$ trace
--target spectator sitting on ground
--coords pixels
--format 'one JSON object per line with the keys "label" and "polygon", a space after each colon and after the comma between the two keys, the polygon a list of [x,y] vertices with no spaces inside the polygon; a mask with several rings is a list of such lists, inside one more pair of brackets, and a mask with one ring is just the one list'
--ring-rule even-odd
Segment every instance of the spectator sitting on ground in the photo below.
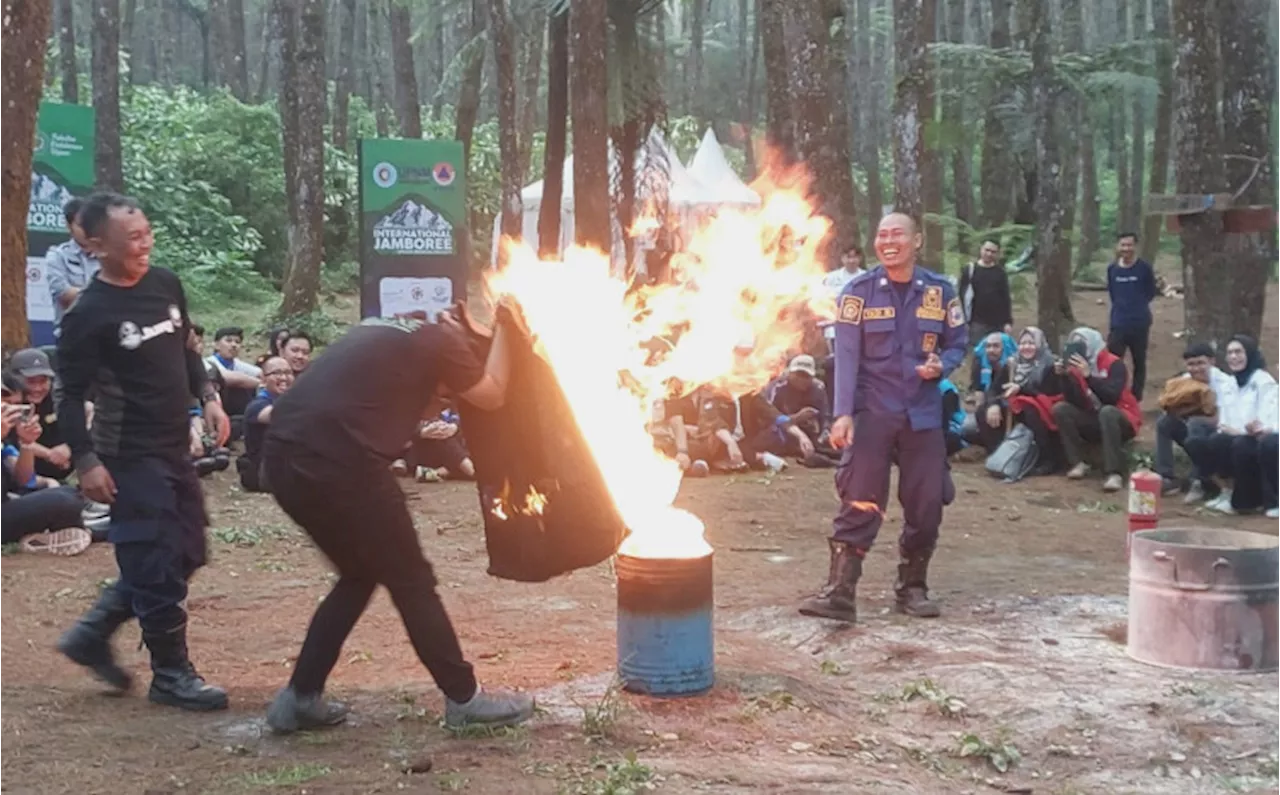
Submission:
{"label": "spectator sitting on ground", "polygon": [[306,332],[292,332],[281,348],[281,355],[287,360],[294,372],[296,377],[301,375],[309,365],[313,348],[311,337]]}
{"label": "spectator sitting on ground", "polygon": [[979,412],[980,416],[979,427],[982,445],[992,453],[1003,440],[1007,427],[1013,422],[1021,423],[1031,431],[1038,451],[1038,460],[1030,475],[1051,475],[1062,468],[1062,454],[1057,425],[1052,412],[1055,405],[1062,400],[1061,378],[1054,370],[1054,356],[1041,329],[1033,326],[1023,330],[1018,337],[1018,354],[994,375]]}
{"label": "spectator sitting on ground", "polygon": [[251,492],[270,492],[261,468],[261,449],[271,417],[273,401],[291,387],[295,377],[292,369],[283,357],[277,356],[266,359],[263,364],[262,374],[263,386],[257,395],[247,406],[244,416],[244,430],[245,452],[235,461],[242,488]]}
{"label": "spectator sitting on ground", "polygon": [[188,340],[188,345],[199,355],[203,358],[205,329],[202,324],[192,324]]}
{"label": "spectator sitting on ground", "polygon": [[224,409],[232,419],[232,440],[239,438],[245,410],[262,385],[261,379],[262,369],[238,358],[243,341],[243,329],[239,327],[223,327],[216,331],[214,342],[215,353],[205,359],[207,365],[218,370],[222,378],[223,386],[221,394]]}
{"label": "spectator sitting on ground", "polygon": [[[1159,400],[1163,413],[1157,422],[1156,439],[1155,471],[1162,477],[1163,491],[1166,495],[1178,494],[1182,485],[1174,476],[1173,443],[1186,450],[1187,439],[1211,435],[1218,425],[1217,411],[1222,398],[1235,384],[1234,379],[1217,368],[1214,349],[1209,343],[1193,342],[1184,350],[1183,357],[1186,372],[1167,381]],[[1185,503],[1191,504],[1204,500],[1204,490],[1199,473],[1193,462]]]}
{"label": "spectator sitting on ground", "polygon": [[827,444],[830,421],[829,400],[823,383],[816,378],[817,370],[813,356],[802,354],[793,358],[789,364],[787,373],[770,386],[770,401],[779,414],[789,419],[791,427],[810,442],[807,454],[798,434],[787,430],[785,454],[797,456],[805,466],[816,468],[832,467],[839,457]]}
{"label": "spectator sitting on ground", "polygon": [[1100,332],[1088,327],[1080,327],[1071,332],[1064,347],[1062,358],[1055,362],[1054,371],[1062,377],[1063,400],[1052,407],[1066,459],[1071,468],[1066,476],[1071,479],[1082,479],[1089,473],[1089,466],[1083,459],[1084,441],[1101,442],[1104,464],[1104,491],[1114,492],[1124,488],[1124,477],[1128,468],[1124,445],[1135,437],[1141,426],[1141,409],[1130,388],[1129,371],[1122,359],[1109,351]]}
{"label": "spectator sitting on ground", "polygon": [[61,482],[65,481],[72,471],[69,446],[63,442],[57,419],[57,413],[52,394],[54,373],[46,353],[40,349],[30,348],[17,351],[10,360],[10,372],[22,379],[22,390],[25,401],[32,406],[33,416],[40,422],[41,434],[31,447],[35,460],[35,470],[38,475]]}
{"label": "spectator sitting on ground", "polygon": [[[227,448],[217,446],[213,432],[207,427],[200,402],[192,399],[189,409],[189,453],[192,458],[194,467],[200,477],[206,477],[214,473],[226,470],[230,464],[230,452]],[[206,362],[205,367],[209,385],[221,401],[221,394],[225,386],[222,369]],[[202,345],[202,337],[197,335],[197,327],[193,326],[187,338],[187,346],[198,354]]]}
{"label": "spectator sitting on ground", "polygon": [[[1275,439],[1278,421],[1277,382],[1265,369],[1265,362],[1255,340],[1245,335],[1235,335],[1225,347],[1225,361],[1230,378],[1227,388],[1218,398],[1218,422],[1216,431],[1211,434],[1187,439],[1184,446],[1200,476],[1208,508],[1226,514],[1243,513],[1276,507],[1275,485],[1277,463]],[[1234,479],[1233,490],[1221,489],[1214,477]]]}
{"label": "spectator sitting on ground", "polygon": [[1010,334],[1002,332],[992,332],[978,342],[973,349],[975,360],[974,377],[970,386],[970,399],[976,405],[981,405],[996,372],[1000,371],[1007,361],[1018,354],[1018,343]]}
{"label": "spectator sitting on ground", "polygon": [[3,478],[0,511],[0,541],[7,543],[21,542],[24,549],[63,555],[75,555],[87,548],[93,539],[92,534],[81,526],[84,501],[73,488],[64,486],[28,491],[24,487],[35,475],[33,446],[41,431],[41,425],[34,416],[22,417],[28,410],[22,405],[5,403],[0,406],[0,430],[7,439],[12,433],[18,447],[11,452],[6,444],[0,471]]}
{"label": "spectator sitting on ground", "polygon": [[282,356],[282,350],[284,344],[290,336],[290,330],[286,327],[276,327],[270,331],[268,339],[268,347],[267,352],[260,356],[255,364],[260,368],[264,367],[266,360],[278,356]]}
{"label": "spectator sitting on ground", "polygon": [[420,422],[418,437],[411,443],[410,456],[417,482],[437,482],[446,478],[471,480],[475,475],[475,466],[470,458],[461,429],[460,418],[450,407]]}
{"label": "spectator sitting on ground", "polygon": [[[787,464],[779,455],[786,449],[783,434],[803,434],[758,392],[735,398],[719,387],[702,385],[687,396],[665,403],[664,412],[675,440],[677,462],[682,470],[694,477],[705,476],[712,468],[721,471],[742,471],[752,467],[780,472]],[[805,436],[801,446],[812,443]]]}

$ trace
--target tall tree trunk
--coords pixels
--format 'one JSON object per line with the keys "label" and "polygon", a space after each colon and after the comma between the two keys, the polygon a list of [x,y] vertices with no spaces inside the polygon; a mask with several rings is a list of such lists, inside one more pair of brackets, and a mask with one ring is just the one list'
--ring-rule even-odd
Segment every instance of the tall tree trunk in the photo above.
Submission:
{"label": "tall tree trunk", "polygon": [[373,82],[371,61],[368,0],[359,0],[355,17],[355,48],[358,67],[355,72],[354,90],[363,100],[366,108],[372,108],[374,104]]}
{"label": "tall tree trunk", "polygon": [[479,115],[485,56],[485,49],[476,39],[485,32],[483,0],[471,0],[471,14],[468,40],[462,46],[472,48],[470,56],[464,69],[456,108],[455,125],[455,138],[463,143],[465,153],[468,164],[473,131]]}
{"label": "tall tree trunk", "polygon": [[867,86],[868,90],[864,103],[863,132],[859,139],[860,159],[867,181],[867,206],[868,240],[872,240],[882,212],[884,200],[880,168],[880,142],[882,97],[878,92],[878,83],[873,77],[872,57],[873,41],[871,19],[872,0],[856,0],[857,76],[853,82]]}
{"label": "tall tree trunk", "polygon": [[[1130,163],[1131,168],[1129,180],[1129,206],[1127,213],[1131,224],[1124,231],[1136,232],[1142,225],[1142,213],[1145,203],[1142,189],[1146,183],[1145,174],[1145,165],[1147,154],[1147,147],[1145,123],[1146,119],[1146,111],[1141,96],[1135,96],[1131,105],[1132,119],[1132,133]],[[1138,42],[1148,39],[1147,28],[1146,0],[1135,0],[1132,4],[1132,15],[1131,40]]]}
{"label": "tall tree trunk", "polygon": [[895,72],[896,86],[893,108],[893,125],[895,180],[895,209],[921,221],[925,210],[924,172],[929,165],[924,137],[926,125],[932,120],[933,107],[927,53],[927,47],[933,36],[934,17],[927,6],[935,6],[935,0],[893,0],[895,39]]}
{"label": "tall tree trunk", "polygon": [[702,84],[706,6],[709,0],[690,0],[691,10],[690,39],[690,56],[687,62],[685,85],[684,107],[686,114],[701,118],[700,109],[703,105]]}
{"label": "tall tree trunk", "polygon": [[1021,0],[1020,11],[1026,18],[1024,29],[1030,32],[1033,98],[1035,115],[1037,176],[1035,201],[1036,225],[1036,258],[1038,281],[1038,322],[1052,347],[1056,349],[1071,320],[1069,313],[1070,252],[1062,222],[1064,213],[1061,178],[1062,162],[1058,139],[1063,120],[1058,107],[1063,92],[1052,63],[1051,20],[1047,5],[1039,0]]}
{"label": "tall tree trunk", "polygon": [[[1003,87],[988,106],[984,120],[980,182],[983,223],[988,227],[998,227],[1011,217],[1014,174],[1011,139],[1000,116],[999,106],[1007,104],[1013,97],[1010,87]],[[992,16],[990,31],[990,46],[994,49],[1009,49],[1012,44],[1010,21],[1010,0],[990,0]]]}
{"label": "tall tree trunk", "polygon": [[297,39],[292,51],[295,63],[290,72],[296,83],[297,182],[286,189],[294,195],[298,210],[296,223],[289,234],[290,244],[294,249],[292,264],[282,287],[281,316],[290,317],[314,311],[317,303],[324,249],[324,145],[323,130],[326,118],[325,41],[325,6],[323,0],[297,0]]}
{"label": "tall tree trunk", "polygon": [[333,146],[343,151],[347,150],[350,131],[349,112],[350,96],[354,89],[355,78],[356,48],[355,36],[357,4],[356,0],[341,0],[339,34],[339,53],[336,74],[331,132]]}
{"label": "tall tree trunk", "polygon": [[58,0],[59,15],[59,35],[62,99],[64,103],[75,104],[79,103],[78,68],[76,52],[76,41],[74,25],[74,0]]}
{"label": "tall tree trunk", "polygon": [[522,69],[524,79],[521,92],[519,116],[519,173],[521,182],[528,178],[536,128],[538,94],[541,77],[545,31],[541,23],[542,14],[536,11],[529,14],[532,19],[526,40],[524,63]]}
{"label": "tall tree trunk", "polygon": [[418,86],[412,49],[409,39],[412,29],[412,21],[408,5],[400,0],[390,0],[389,27],[393,65],[396,116],[402,138],[422,138],[422,133]]}
{"label": "tall tree trunk", "polygon": [[[1125,91],[1118,91],[1112,105],[1109,148],[1117,183],[1117,226],[1119,231],[1129,232],[1134,228],[1135,220],[1132,216],[1134,186],[1130,183],[1129,151],[1126,139],[1128,129],[1127,114],[1129,100]],[[1117,42],[1127,41],[1129,28],[1129,0],[1115,0],[1116,22],[1114,33]]]}
{"label": "tall tree trunk", "polygon": [[[1074,145],[1079,158],[1072,158],[1079,167],[1080,198],[1077,212],[1075,207],[1069,208],[1068,219],[1064,225],[1069,229],[1074,228],[1076,215],[1079,220],[1079,243],[1072,270],[1072,274],[1079,273],[1089,266],[1099,245],[1100,225],[1096,155],[1096,136],[1092,122],[1090,97],[1072,93],[1063,98],[1067,101],[1061,117],[1076,122],[1073,130],[1067,129],[1065,135],[1075,137]],[[1082,0],[1063,0],[1063,21],[1065,50],[1070,53],[1085,52]],[[1073,198],[1077,180],[1072,177],[1071,186]]]}
{"label": "tall tree trunk", "polygon": [[[1179,53],[1176,70],[1177,96],[1174,125],[1177,155],[1175,188],[1179,194],[1213,194],[1227,191],[1218,109],[1220,77],[1218,9],[1202,0],[1176,0],[1172,1],[1174,34]],[[1222,344],[1239,329],[1235,324],[1238,313],[1231,305],[1234,290],[1225,274],[1234,272],[1221,212],[1179,216],[1185,298],[1184,305],[1186,327],[1192,339]]]}
{"label": "tall tree trunk", "polygon": [[753,0],[750,4],[757,11],[752,18],[750,59],[747,74],[747,86],[744,117],[745,166],[747,179],[754,180],[758,175],[760,170],[757,161],[755,126],[757,121],[758,93],[756,89],[761,53],[759,5],[758,0]]}
{"label": "tall tree trunk", "polygon": [[833,231],[827,253],[829,261],[838,261],[840,252],[851,246],[860,247],[850,153],[851,138],[847,112],[843,96],[847,90],[844,72],[845,50],[843,37],[834,43],[828,41],[832,21],[823,14],[822,0],[792,0],[785,6],[784,29],[796,126],[796,144],[799,155],[814,178],[813,186],[820,211],[832,221]]}
{"label": "tall tree trunk", "polygon": [[128,65],[128,80],[130,85],[136,84],[140,60],[134,57],[134,37],[137,0],[124,0],[124,9],[120,37],[120,47],[127,56],[125,60]]}
{"label": "tall tree trunk", "polygon": [[93,104],[95,112],[95,176],[98,187],[123,192],[124,186],[120,136],[119,79],[119,0],[93,0],[93,24],[91,32],[93,83]]}
{"label": "tall tree trunk", "polygon": [[5,101],[4,123],[0,128],[0,255],[5,265],[0,270],[0,345],[9,352],[28,347],[29,341],[26,301],[27,216],[29,205],[37,114],[42,89],[51,13],[50,3],[28,0],[5,0],[3,7],[4,24],[0,46],[0,89]]}
{"label": "tall tree trunk", "polygon": [[157,44],[158,48],[158,80],[162,85],[171,86],[179,82],[176,60],[176,46],[181,22],[181,18],[170,3],[165,2],[160,4],[158,12],[160,19],[160,33]]}
{"label": "tall tree trunk", "polygon": [[795,157],[795,122],[793,118],[788,71],[788,59],[784,41],[783,18],[786,0],[759,0],[758,13],[761,30],[762,53],[765,66],[766,80],[766,140],[774,156],[791,163]]}
{"label": "tall tree trunk", "polygon": [[[963,89],[962,79],[952,86],[954,93],[944,98],[943,107],[943,125],[952,139],[951,164],[955,210],[956,217],[972,227],[976,221],[972,166],[973,140],[966,125],[966,104],[958,89]],[[959,44],[966,43],[967,18],[965,0],[947,0],[948,15],[947,34],[948,41]],[[964,254],[970,253],[969,234],[962,229],[957,236],[957,249]]]}
{"label": "tall tree trunk", "polygon": [[941,223],[932,219],[941,215],[943,200],[943,158],[932,139],[936,138],[937,112],[935,93],[935,79],[932,61],[928,56],[928,48],[938,37],[937,0],[921,0],[922,12],[919,35],[925,41],[924,82],[921,95],[920,110],[923,126],[921,130],[922,152],[921,195],[923,208],[925,245],[921,263],[934,271],[942,271],[944,267],[945,234]]}
{"label": "tall tree trunk", "polygon": [[443,89],[445,77],[446,63],[445,36],[445,6],[441,5],[438,11],[438,18],[433,37],[434,45],[432,49],[434,71],[438,79],[431,106],[431,115],[433,120],[440,120],[443,110],[444,98]]}
{"label": "tall tree trunk", "polygon": [[385,58],[381,56],[387,51],[386,41],[389,37],[389,11],[387,3],[383,0],[368,0],[371,60],[373,68],[375,126],[378,138],[390,137],[390,111],[394,103],[385,68]]}
{"label": "tall tree trunk", "polygon": [[548,50],[547,125],[543,169],[543,193],[538,220],[539,256],[546,258],[558,256],[561,231],[561,204],[563,188],[563,172],[566,153],[567,124],[569,113],[569,11],[565,10],[549,17],[547,30]]}
{"label": "tall tree trunk", "polygon": [[606,69],[608,30],[607,13],[604,3],[574,3],[570,10],[570,52],[572,127],[574,159],[574,196],[575,240],[580,245],[595,248],[608,254],[612,243],[609,160],[608,155],[608,78]]}
{"label": "tall tree trunk", "polygon": [[[1224,0],[1219,6],[1222,29],[1221,50],[1223,69],[1223,118],[1226,182],[1231,190],[1240,192],[1239,202],[1260,206],[1274,205],[1276,188],[1272,160],[1275,135],[1270,122],[1276,94],[1275,76],[1276,72],[1275,49],[1268,44],[1266,31],[1258,22],[1267,15],[1267,0]],[[1265,235],[1258,233],[1228,233],[1228,254],[1233,264],[1231,273],[1232,299],[1234,328],[1261,339],[1269,273],[1275,262],[1269,244],[1275,229],[1269,229]]]}
{"label": "tall tree trunk", "polygon": [[262,35],[262,53],[255,97],[258,104],[266,103],[270,85],[270,77],[273,58],[278,59],[278,49],[273,52],[273,48],[278,48],[278,40],[273,38],[272,27],[272,0],[268,0],[263,4]]}
{"label": "tall tree trunk", "polygon": [[299,206],[295,186],[299,185],[298,168],[300,137],[298,126],[299,111],[297,67],[297,20],[293,0],[271,0],[270,11],[270,27],[280,56],[278,110],[281,122],[282,154],[287,209],[290,220],[288,258],[283,270],[286,275],[291,271],[296,247],[293,241],[294,230],[298,227]]}
{"label": "tall tree trunk", "polygon": [[[489,29],[497,75],[497,108],[501,170],[501,192],[500,231],[503,237],[518,240],[522,238],[521,168],[517,127],[517,112],[515,56],[511,24],[504,0],[489,0]],[[500,247],[497,253],[499,265],[505,264],[505,247]]]}
{"label": "tall tree trunk", "polygon": [[229,44],[229,33],[227,0],[207,0],[207,10],[204,15],[211,66],[209,77],[211,86],[227,86],[231,67],[231,54]]}
{"label": "tall tree trunk", "polygon": [[[1173,47],[1169,0],[1152,0],[1153,36],[1160,44],[1156,52],[1155,62],[1156,74],[1160,87],[1160,95],[1157,101],[1152,149],[1152,163],[1148,193],[1157,194],[1166,191],[1170,162],[1174,90],[1173,73]],[[1149,262],[1154,262],[1158,252],[1165,220],[1162,216],[1152,215],[1144,217],[1141,246],[1142,258]]]}
{"label": "tall tree trunk", "polygon": [[234,96],[242,102],[249,102],[249,81],[244,0],[226,0],[227,18],[227,36],[226,81]]}

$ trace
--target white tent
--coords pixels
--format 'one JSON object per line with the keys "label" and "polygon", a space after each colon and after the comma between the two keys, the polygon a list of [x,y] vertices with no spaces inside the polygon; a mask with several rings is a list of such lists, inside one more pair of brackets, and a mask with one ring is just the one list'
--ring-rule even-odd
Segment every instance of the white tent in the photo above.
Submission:
{"label": "white tent", "polygon": [[[665,192],[669,208],[688,219],[695,210],[730,203],[724,200],[723,191],[712,190],[690,174],[658,130],[654,129],[636,156],[635,167],[637,210],[642,209],[645,199],[657,192]],[[537,249],[539,239],[537,228],[544,187],[541,179],[521,190],[523,210],[522,233],[526,245]],[[563,251],[574,239],[573,211],[574,207],[573,156],[568,156],[564,164],[560,211],[561,216],[559,249]],[[616,263],[621,260],[623,251],[622,232],[615,217],[613,254]],[[496,263],[500,234],[500,216],[494,219],[492,262]],[[615,151],[610,144],[609,151],[611,176],[617,180],[619,163]]]}
{"label": "white tent", "polygon": [[719,204],[756,206],[762,203],[760,197],[739,178],[727,161],[713,129],[708,128],[690,164],[688,171],[696,180],[711,190],[718,200]]}

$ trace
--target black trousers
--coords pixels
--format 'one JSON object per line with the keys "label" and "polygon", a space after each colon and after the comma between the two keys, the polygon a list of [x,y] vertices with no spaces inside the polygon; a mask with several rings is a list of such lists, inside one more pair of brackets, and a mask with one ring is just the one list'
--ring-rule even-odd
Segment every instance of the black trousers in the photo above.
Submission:
{"label": "black trousers", "polygon": [[263,452],[263,466],[278,504],[303,528],[338,571],[340,578],[317,609],[311,621],[291,679],[291,685],[303,696],[321,692],[345,641],[379,584],[386,586],[406,628],[417,655],[446,696],[457,703],[469,700],[477,690],[473,667],[464,659],[455,631],[436,590],[436,578],[423,553],[401,489],[389,469],[377,461],[346,460],[339,465],[314,458],[305,451],[268,440]]}
{"label": "black trousers", "polygon": [[1233,479],[1232,507],[1240,512],[1277,506],[1277,480],[1280,476],[1276,466],[1279,446],[1277,433],[1256,437],[1246,434],[1233,435],[1216,432],[1211,434],[1186,439],[1185,448],[1202,477],[1207,479],[1216,477]]}
{"label": "black trousers", "polygon": [[1131,391],[1135,398],[1141,403],[1146,379],[1146,364],[1150,330],[1149,326],[1142,327],[1114,328],[1109,333],[1107,343],[1110,352],[1123,359],[1127,350],[1130,354],[1133,362]]}
{"label": "black trousers", "polygon": [[83,525],[82,513],[84,502],[74,488],[64,486],[37,490],[5,501],[0,509],[0,541],[7,543],[16,542],[29,535]]}
{"label": "black trousers", "polygon": [[118,587],[130,601],[144,633],[166,633],[185,625],[187,616],[184,606],[191,575],[207,561],[206,533],[207,519],[199,479],[187,456],[183,454],[171,458],[149,457],[135,460],[103,459],[118,489],[111,511],[108,538],[113,544],[120,575]]}

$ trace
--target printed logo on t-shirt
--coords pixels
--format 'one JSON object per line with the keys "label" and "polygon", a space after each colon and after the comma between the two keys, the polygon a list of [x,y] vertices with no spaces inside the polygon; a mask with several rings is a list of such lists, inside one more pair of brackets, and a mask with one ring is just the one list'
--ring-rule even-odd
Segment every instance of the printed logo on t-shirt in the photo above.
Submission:
{"label": "printed logo on t-shirt", "polygon": [[181,322],[180,314],[177,325],[174,320],[168,319],[156,324],[141,329],[131,321],[122,322],[119,329],[119,342],[121,347],[127,350],[135,350],[145,342],[161,335],[174,333]]}
{"label": "printed logo on t-shirt", "polygon": [[175,328],[181,328],[182,324],[182,318],[180,309],[177,305],[171,304],[168,309],[170,318]]}

